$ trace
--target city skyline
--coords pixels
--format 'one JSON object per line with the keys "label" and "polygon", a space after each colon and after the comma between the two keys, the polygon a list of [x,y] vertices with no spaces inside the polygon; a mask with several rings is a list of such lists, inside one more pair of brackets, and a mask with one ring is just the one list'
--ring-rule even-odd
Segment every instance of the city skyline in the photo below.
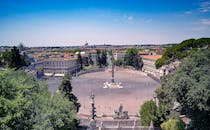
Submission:
{"label": "city skyline", "polygon": [[8,0],[4,1],[0,1],[0,7],[2,10],[0,13],[0,46],[10,45],[9,46],[17,45],[22,42],[25,46],[71,46],[84,45],[86,41],[91,45],[110,44],[116,45],[135,44],[159,44],[178,43],[186,39],[193,38],[209,37],[210,31],[210,1],[204,0],[161,0],[163,1],[151,0],[148,1],[144,0],[140,1],[136,0],[128,1],[130,0],[101,1],[91,0],[87,1],[83,0],[76,0],[50,1],[46,0],[30,1],[23,0],[19,1]]}

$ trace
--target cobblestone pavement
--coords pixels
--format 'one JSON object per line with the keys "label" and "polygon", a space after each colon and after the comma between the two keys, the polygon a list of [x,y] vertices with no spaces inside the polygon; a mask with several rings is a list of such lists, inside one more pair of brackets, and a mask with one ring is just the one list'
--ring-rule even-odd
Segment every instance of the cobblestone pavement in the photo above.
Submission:
{"label": "cobblestone pavement", "polygon": [[99,116],[103,114],[108,115],[112,115],[114,114],[114,110],[117,110],[120,103],[124,104],[123,105],[124,110],[128,111],[129,116],[130,115],[134,115],[139,113],[139,109],[141,104],[142,104],[146,101],[152,99],[154,91],[160,84],[156,81],[147,76],[142,72],[131,70],[130,71],[126,70],[120,70],[115,72],[116,82],[121,82],[124,88],[120,89],[107,89],[103,88],[103,83],[111,80],[111,72],[108,71],[104,72],[99,72],[91,73],[79,76],[80,77],[73,78],[72,82],[73,90],[74,94],[78,97],[80,104],[81,102],[81,107],[79,113],[82,114],[90,114],[91,108],[90,101],[90,97],[91,91],[93,91],[95,95],[95,104],[98,117]]}

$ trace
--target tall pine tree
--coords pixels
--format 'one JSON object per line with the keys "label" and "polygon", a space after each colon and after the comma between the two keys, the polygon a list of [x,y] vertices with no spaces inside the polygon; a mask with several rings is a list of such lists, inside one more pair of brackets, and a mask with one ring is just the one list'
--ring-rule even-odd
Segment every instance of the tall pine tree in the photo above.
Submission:
{"label": "tall pine tree", "polygon": [[83,68],[83,62],[82,57],[80,53],[79,51],[77,61],[80,66],[81,71]]}
{"label": "tall pine tree", "polygon": [[64,94],[64,97],[67,97],[69,101],[73,102],[73,103],[75,106],[77,110],[77,112],[78,112],[81,105],[80,104],[78,101],[77,97],[73,94],[72,89],[71,80],[71,76],[68,74],[67,74],[63,77],[61,85],[59,86],[59,90],[62,91],[60,92]]}
{"label": "tall pine tree", "polygon": [[11,51],[9,59],[9,65],[8,63],[10,69],[11,68],[15,68],[16,70],[20,68],[21,68],[21,67],[26,65],[26,63],[24,59],[25,58],[21,56],[19,52],[19,49],[18,48],[14,46],[12,50],[11,48]]}

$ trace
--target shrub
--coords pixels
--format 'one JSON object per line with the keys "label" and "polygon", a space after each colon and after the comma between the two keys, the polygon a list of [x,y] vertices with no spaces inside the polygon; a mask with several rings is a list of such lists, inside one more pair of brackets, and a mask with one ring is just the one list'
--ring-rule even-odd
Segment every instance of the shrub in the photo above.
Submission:
{"label": "shrub", "polygon": [[161,126],[162,130],[184,130],[184,123],[180,118],[176,117],[171,119],[170,119],[166,122],[162,123]]}

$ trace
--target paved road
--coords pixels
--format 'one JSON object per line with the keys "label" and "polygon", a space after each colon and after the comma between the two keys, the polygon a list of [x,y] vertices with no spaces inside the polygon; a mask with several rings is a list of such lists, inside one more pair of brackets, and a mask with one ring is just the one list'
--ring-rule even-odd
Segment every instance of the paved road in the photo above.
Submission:
{"label": "paved road", "polygon": [[59,84],[60,86],[61,80],[63,78],[57,77],[47,77],[47,80],[46,81],[48,86],[48,90],[53,93],[57,91],[55,90],[58,90]]}

